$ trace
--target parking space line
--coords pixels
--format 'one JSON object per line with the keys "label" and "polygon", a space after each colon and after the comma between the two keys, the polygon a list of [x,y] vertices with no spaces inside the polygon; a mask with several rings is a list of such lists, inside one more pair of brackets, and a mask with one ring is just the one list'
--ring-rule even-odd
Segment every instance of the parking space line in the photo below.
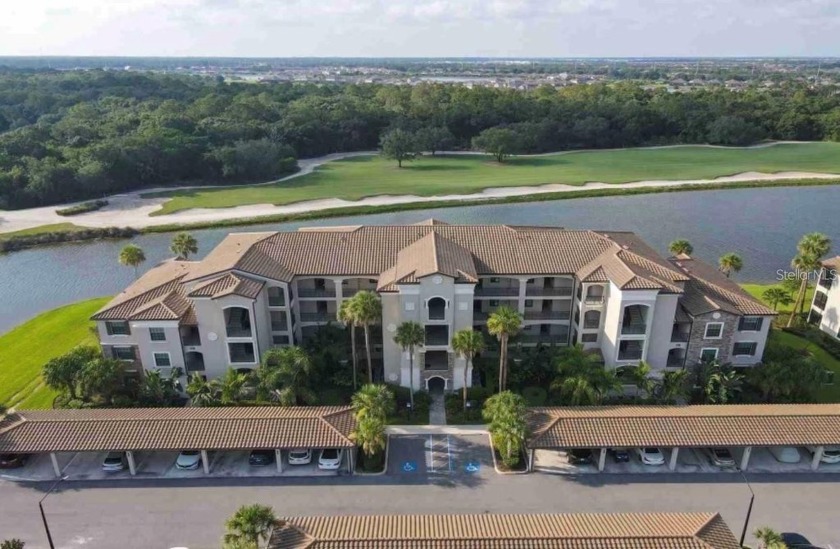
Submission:
{"label": "parking space line", "polygon": [[435,473],[434,462],[434,446],[433,435],[429,435],[428,459],[429,464],[430,472]]}
{"label": "parking space line", "polygon": [[447,445],[448,465],[448,469],[451,474],[452,471],[452,460],[450,442],[450,437],[447,433]]}

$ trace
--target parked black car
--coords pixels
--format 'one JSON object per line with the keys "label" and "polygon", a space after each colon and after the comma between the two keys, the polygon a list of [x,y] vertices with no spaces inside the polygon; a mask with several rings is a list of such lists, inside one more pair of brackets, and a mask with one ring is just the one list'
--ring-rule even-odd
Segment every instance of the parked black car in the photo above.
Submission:
{"label": "parked black car", "polygon": [[252,450],[249,456],[249,464],[252,466],[266,466],[275,462],[275,450]]}
{"label": "parked black car", "polygon": [[592,454],[591,450],[585,449],[573,449],[568,452],[568,463],[576,465],[581,465],[591,463],[592,459]]}
{"label": "parked black car", "polygon": [[627,449],[623,448],[612,448],[610,451],[612,455],[614,462],[619,463],[625,462],[629,462],[630,458],[630,455]]}
{"label": "parked black car", "polygon": [[9,469],[18,468],[24,466],[30,456],[27,454],[0,454],[0,469]]}

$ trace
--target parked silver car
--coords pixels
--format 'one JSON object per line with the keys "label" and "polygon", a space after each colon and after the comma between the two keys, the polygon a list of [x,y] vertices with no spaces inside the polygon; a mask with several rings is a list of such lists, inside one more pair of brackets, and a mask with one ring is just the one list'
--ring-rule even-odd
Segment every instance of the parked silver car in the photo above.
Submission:
{"label": "parked silver car", "polygon": [[644,448],[637,448],[636,450],[640,460],[643,464],[657,466],[665,464],[665,459],[663,454],[658,448],[650,447],[646,447]]}
{"label": "parked silver car", "polygon": [[110,472],[116,472],[124,470],[127,466],[126,457],[124,452],[112,452],[107,454],[107,455],[103,461],[102,466],[103,471]]}
{"label": "parked silver car", "polygon": [[723,468],[732,468],[736,466],[736,463],[731,453],[727,448],[721,447],[715,447],[711,448],[708,448],[707,451],[710,461],[715,466]]}

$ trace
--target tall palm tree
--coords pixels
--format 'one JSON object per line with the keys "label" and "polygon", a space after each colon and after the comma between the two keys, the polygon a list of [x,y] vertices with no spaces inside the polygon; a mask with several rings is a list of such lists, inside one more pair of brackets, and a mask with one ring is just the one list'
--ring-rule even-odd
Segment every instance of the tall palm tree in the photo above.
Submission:
{"label": "tall palm tree", "polygon": [[394,395],[388,387],[384,385],[366,384],[351,397],[351,404],[358,421],[362,421],[366,418],[376,418],[386,423],[388,415],[395,409],[395,399]]}
{"label": "tall palm tree", "polygon": [[609,392],[620,389],[621,384],[616,375],[614,370],[607,370],[596,354],[587,351],[579,344],[562,350],[556,365],[558,376],[552,384],[552,388],[559,391],[567,403],[572,405],[591,404],[599,404]]}
{"label": "tall palm tree", "polygon": [[797,246],[797,254],[791,262],[791,266],[800,273],[800,284],[796,300],[795,299],[793,310],[787,322],[787,327],[791,327],[795,316],[804,306],[804,300],[808,285],[808,278],[806,274],[812,271],[818,270],[821,266],[821,258],[830,252],[831,245],[831,240],[825,235],[817,232],[804,235],[800,240]]}
{"label": "tall palm tree", "polygon": [[455,333],[452,340],[452,348],[457,353],[465,360],[463,387],[463,408],[466,409],[468,392],[467,388],[468,384],[468,374],[473,360],[476,355],[484,350],[485,343],[484,338],[480,332],[470,329],[463,329]]}
{"label": "tall palm tree", "polygon": [[197,241],[190,233],[184,232],[179,232],[173,239],[170,247],[170,251],[175,254],[177,259],[182,260],[187,260],[189,256],[198,252],[198,246]]}
{"label": "tall palm tree", "polygon": [[414,379],[414,360],[416,347],[424,345],[425,339],[425,332],[422,326],[416,322],[411,321],[401,323],[397,328],[394,339],[394,342],[409,353],[410,371],[410,380],[409,384],[410,392],[410,400],[411,410],[414,411],[414,387],[413,383]]}
{"label": "tall palm tree", "polygon": [[762,293],[763,300],[770,304],[774,311],[777,311],[778,305],[789,305],[794,302],[789,293],[784,289],[780,287],[770,287]]}
{"label": "tall palm tree", "polygon": [[522,323],[522,316],[515,310],[507,306],[500,306],[489,316],[487,324],[489,333],[496,336],[500,343],[499,391],[505,391],[507,380],[507,369],[508,347],[509,338],[514,336],[520,331]]}
{"label": "tall palm tree", "polygon": [[642,360],[638,365],[630,369],[631,378],[638,391],[648,397],[652,394],[655,383],[651,376],[652,367],[647,363]]}
{"label": "tall palm tree", "polygon": [[255,549],[259,547],[262,540],[267,541],[273,528],[279,526],[279,522],[271,507],[257,504],[241,506],[226,522],[226,532],[224,536],[224,543],[230,547],[245,547],[249,546]]}
{"label": "tall palm tree", "polygon": [[370,335],[370,327],[380,322],[382,314],[382,306],[379,297],[372,291],[363,290],[359,292],[351,298],[353,311],[357,322],[363,327],[364,331],[368,374],[368,382],[373,383],[373,374],[371,354]]}
{"label": "tall palm tree", "polygon": [[281,405],[288,406],[313,403],[317,398],[310,388],[308,384],[313,372],[313,363],[308,354],[301,347],[291,346],[272,350],[277,356],[278,363],[277,370],[277,378],[282,389],[275,390]]}
{"label": "tall palm tree", "polygon": [[657,399],[662,403],[668,404],[673,403],[685,397],[688,390],[688,383],[689,371],[684,369],[683,370],[669,371],[664,373],[661,379],[656,385],[654,391]]}
{"label": "tall palm tree", "polygon": [[729,252],[719,258],[719,269],[728,279],[732,272],[739,272],[743,267],[743,260],[737,253]]}
{"label": "tall palm tree", "polygon": [[371,457],[385,449],[387,438],[384,421],[378,417],[369,416],[357,422],[356,428],[351,434],[351,439],[361,448],[365,455]]}
{"label": "tall palm tree", "polygon": [[211,406],[217,404],[219,400],[219,396],[215,385],[208,383],[200,374],[196,373],[190,378],[186,388],[187,395],[190,397],[190,401],[193,406],[202,407]]}
{"label": "tall palm tree", "polygon": [[688,255],[690,256],[693,252],[693,247],[689,241],[685,239],[676,239],[669,244],[669,252],[676,256],[682,254]]}
{"label": "tall palm tree", "polygon": [[508,391],[504,391],[492,396],[485,401],[482,413],[484,418],[489,424],[489,429],[493,443],[501,456],[504,464],[510,467],[518,463],[519,453],[524,444],[527,433],[526,406],[524,398],[520,395]]}
{"label": "tall palm tree", "polygon": [[138,276],[138,268],[146,259],[145,253],[139,246],[132,244],[127,244],[120,252],[118,260],[121,265],[133,267],[135,276],[136,279]]}
{"label": "tall palm tree", "polygon": [[222,378],[214,380],[212,383],[217,386],[220,394],[220,403],[223,405],[232,405],[236,404],[242,400],[244,395],[245,386],[248,380],[248,375],[238,372],[232,368],[228,368],[225,374]]}
{"label": "tall palm tree", "polygon": [[350,298],[342,302],[338,312],[338,320],[346,326],[350,326],[350,333],[351,345],[353,390],[356,391],[357,387],[357,369],[358,363],[357,352],[356,329],[358,323],[355,316],[355,312],[353,307],[354,303]]}

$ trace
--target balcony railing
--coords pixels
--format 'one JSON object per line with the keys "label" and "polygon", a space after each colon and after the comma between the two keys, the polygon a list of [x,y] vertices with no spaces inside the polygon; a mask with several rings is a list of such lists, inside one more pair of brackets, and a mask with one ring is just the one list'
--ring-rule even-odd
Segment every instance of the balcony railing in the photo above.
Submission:
{"label": "balcony railing", "polygon": [[586,296],[584,299],[584,303],[587,305],[599,305],[604,303],[604,296]]}
{"label": "balcony railing", "polygon": [[833,276],[829,276],[825,274],[821,276],[819,281],[819,285],[825,288],[831,288],[834,278]]}
{"label": "balcony railing", "polygon": [[425,346],[445,346],[449,344],[448,336],[444,334],[426,334],[425,341]]}
{"label": "balcony railing", "polygon": [[523,344],[536,344],[540,343],[549,344],[551,343],[564,344],[568,341],[568,334],[542,334],[538,335],[523,335],[518,337],[516,341]]}
{"label": "balcony railing", "polygon": [[231,352],[230,358],[232,363],[255,363],[255,358],[253,353]]}
{"label": "balcony railing", "polygon": [[584,321],[583,328],[586,329],[595,329],[599,328],[600,324],[600,321],[594,321],[596,322],[590,321]]}
{"label": "balcony railing", "polygon": [[646,333],[646,324],[623,324],[622,326],[621,333],[624,335],[642,335]]}
{"label": "balcony railing", "polygon": [[519,295],[519,288],[503,287],[479,287],[475,289],[474,295],[479,296],[505,296],[507,297]]}
{"label": "balcony railing", "polygon": [[246,327],[234,325],[226,325],[226,333],[228,337],[252,337],[252,332],[250,327]]}
{"label": "balcony railing", "polygon": [[545,287],[541,288],[526,288],[526,296],[538,296],[561,297],[571,296],[573,291],[573,287]]}
{"label": "balcony railing", "polygon": [[570,317],[570,311],[526,311],[524,316],[526,320],[568,320]]}
{"label": "balcony railing", "polygon": [[474,321],[483,321],[488,319],[490,314],[492,314],[490,312],[478,311],[474,311],[473,314]]}
{"label": "balcony railing", "polygon": [[671,342],[689,342],[690,333],[689,332],[673,331],[671,337]]}
{"label": "balcony railing", "polygon": [[683,367],[685,363],[685,357],[671,357],[669,356],[666,363],[666,367],[674,368],[675,367]]}
{"label": "balcony railing", "polygon": [[285,307],[285,300],[283,296],[269,296],[268,303],[270,307]]}
{"label": "balcony railing", "polygon": [[326,312],[303,312],[299,314],[300,322],[326,322],[331,320],[335,320],[335,314],[331,314]]}
{"label": "balcony railing", "polygon": [[199,346],[201,345],[201,340],[199,334],[190,335],[182,336],[182,345],[186,347]]}
{"label": "balcony railing", "polygon": [[303,289],[298,289],[297,296],[300,298],[332,298],[336,297],[336,293],[335,289],[319,289],[305,288]]}
{"label": "balcony railing", "polygon": [[424,365],[424,370],[438,370],[436,371],[444,370],[448,370],[449,366],[447,362],[435,360],[427,361]]}
{"label": "balcony railing", "polygon": [[274,332],[284,332],[288,331],[288,326],[286,322],[272,322],[271,325],[271,331]]}
{"label": "balcony railing", "polygon": [[630,350],[620,351],[619,352],[618,360],[622,361],[629,360],[641,360],[642,356],[642,349],[628,349]]}

